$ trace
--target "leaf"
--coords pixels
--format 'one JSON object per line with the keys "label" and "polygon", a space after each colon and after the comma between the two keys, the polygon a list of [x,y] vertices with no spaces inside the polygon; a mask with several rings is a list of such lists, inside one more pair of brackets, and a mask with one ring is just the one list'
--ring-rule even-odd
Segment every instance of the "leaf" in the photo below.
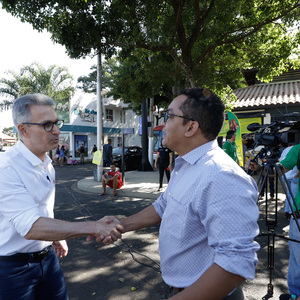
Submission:
{"label": "leaf", "polygon": [[124,278],[119,278],[119,281],[123,283],[125,280]]}
{"label": "leaf", "polygon": [[135,287],[131,287],[131,291],[134,291],[138,288]]}

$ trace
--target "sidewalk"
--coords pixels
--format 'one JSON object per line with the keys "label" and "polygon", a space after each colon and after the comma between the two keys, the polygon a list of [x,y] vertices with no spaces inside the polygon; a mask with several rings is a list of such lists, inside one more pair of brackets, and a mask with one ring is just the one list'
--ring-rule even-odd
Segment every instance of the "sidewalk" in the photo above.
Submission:
{"label": "sidewalk", "polygon": [[[289,257],[288,241],[278,236],[281,235],[288,236],[289,224],[284,215],[284,202],[285,196],[282,192],[282,188],[279,186],[278,202],[268,200],[268,216],[272,217],[277,203],[278,219],[278,224],[275,231],[277,235],[274,247],[274,268],[271,272],[268,267],[269,255],[268,229],[266,225],[266,200],[260,200],[258,204],[260,212],[259,225],[261,235],[256,238],[261,247],[258,253],[259,262],[256,271],[256,277],[253,281],[248,280],[243,284],[244,298],[250,300],[267,299],[271,298],[267,293],[270,280],[274,286],[274,293],[272,299],[279,299],[279,295],[288,293],[286,281]],[[154,201],[167,186],[167,181],[164,176],[164,187],[159,193],[158,190],[159,171],[153,171],[144,172],[136,171],[129,171],[125,173],[125,184],[117,193],[118,197],[105,197],[101,198],[101,211],[104,210],[110,214],[129,215],[138,211]],[[126,278],[127,288],[131,286],[139,286],[138,293],[149,293],[148,297],[141,294],[133,296],[119,289],[117,284],[109,287],[105,284],[99,288],[99,283],[92,283],[91,286],[97,292],[107,289],[107,294],[114,295],[105,299],[152,299],[160,299],[160,297],[155,298],[153,293],[157,292],[158,295],[162,295],[162,283],[160,277],[156,275],[151,271],[146,268],[142,268],[136,273],[136,265],[132,263],[130,256],[126,257],[126,262],[122,253],[120,263],[120,270],[116,266],[116,256],[113,265],[108,268],[117,268],[109,274],[117,274],[117,278],[126,276],[120,274],[127,273]],[[141,241],[141,252],[150,253],[152,258],[155,254],[155,260],[159,261],[158,251],[157,253],[158,243],[156,237],[153,233],[149,234],[142,231],[138,231],[131,234],[126,234],[126,238],[137,247],[137,241]],[[95,182],[90,168],[90,176],[78,181],[77,188],[87,192],[93,193],[91,196],[102,193],[102,186],[101,182]],[[95,210],[99,208],[99,201],[90,201],[89,205],[96,204],[94,208],[88,208],[91,210]],[[142,280],[135,274],[142,274],[152,279]],[[107,279],[107,281],[103,280],[103,270],[101,276],[103,282],[111,281],[111,275]],[[112,189],[107,188],[108,195],[112,195]],[[119,295],[124,292],[124,297],[115,296]],[[78,273],[82,272],[82,267],[80,266]],[[81,298],[73,298],[72,300],[81,300]],[[150,248],[145,249],[145,245]],[[120,211],[114,209],[121,209],[121,213]],[[112,251],[110,248],[106,251]],[[87,269],[86,273],[89,274]]]}
{"label": "sidewalk", "polygon": [[[146,198],[157,199],[162,192],[166,189],[167,185],[167,181],[166,176],[164,176],[163,187],[161,191],[157,191],[159,186],[159,171],[148,171],[144,172],[140,171],[125,171],[125,177],[124,186],[120,189],[117,190],[117,195],[121,197],[142,197]],[[102,183],[100,182],[94,181],[94,176],[89,176],[77,182],[77,188],[84,191],[93,193],[98,194],[102,194]],[[107,190],[107,194],[111,194],[113,190],[108,187]]]}

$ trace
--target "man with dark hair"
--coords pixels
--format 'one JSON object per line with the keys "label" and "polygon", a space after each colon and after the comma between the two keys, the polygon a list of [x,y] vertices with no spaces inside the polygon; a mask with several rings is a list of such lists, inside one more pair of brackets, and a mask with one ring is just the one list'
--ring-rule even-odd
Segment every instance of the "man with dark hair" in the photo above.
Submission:
{"label": "man with dark hair", "polygon": [[81,143],[81,145],[78,150],[78,151],[80,155],[80,164],[84,164],[84,159],[86,150],[83,143],[82,145]]}
{"label": "man with dark hair", "polygon": [[113,161],[112,150],[112,140],[110,139],[108,139],[108,143],[103,145],[103,167],[109,167]]}
{"label": "man with dark hair", "polygon": [[[253,240],[259,232],[257,223],[259,212],[256,204],[257,196],[257,187],[253,179],[244,172],[233,160],[227,159],[227,154],[219,147],[216,139],[224,121],[224,104],[216,95],[208,90],[200,88],[192,88],[184,91],[171,102],[164,116],[164,124],[162,145],[178,153],[168,187],[153,204],[140,212],[120,221],[126,232],[146,227],[160,223],[159,242],[162,276],[164,280],[172,289],[170,296],[174,295],[173,299],[205,300],[212,299],[240,300],[244,299],[240,285],[246,278],[254,279],[257,261],[256,252],[260,246]],[[108,243],[105,238],[103,242]]]}
{"label": "man with dark hair", "polygon": [[157,168],[158,165],[159,167],[159,186],[158,191],[162,190],[163,182],[164,173],[166,173],[167,180],[169,183],[170,178],[170,174],[172,166],[173,158],[173,153],[169,148],[162,146],[158,148],[157,155],[155,159],[154,167]]}
{"label": "man with dark hair", "polygon": [[226,141],[223,146],[223,150],[236,162],[238,163],[238,158],[236,148],[237,150],[236,142],[235,144],[236,136],[236,132],[232,130],[229,130],[227,133],[226,137]]}
{"label": "man with dark hair", "polygon": [[67,222],[62,220],[54,219],[55,185],[55,171],[47,152],[58,146],[60,129],[63,125],[63,120],[59,120],[54,109],[55,102],[50,97],[40,94],[30,94],[15,100],[12,111],[14,124],[18,130],[20,138],[17,144],[0,156],[0,221],[1,225],[0,236],[0,299],[68,300],[68,295],[65,280],[58,259],[67,255],[68,251],[66,239],[89,235],[102,238],[111,234],[110,238],[114,241],[121,237],[123,229],[118,220],[112,217],[102,219],[95,222]]}
{"label": "man with dark hair", "polygon": [[111,163],[110,168],[111,168],[110,171],[109,171],[102,176],[102,183],[103,193],[100,195],[106,195],[106,185],[107,185],[113,189],[113,196],[116,196],[117,192],[115,191],[123,186],[122,176],[120,172],[116,170],[116,165],[115,163]]}

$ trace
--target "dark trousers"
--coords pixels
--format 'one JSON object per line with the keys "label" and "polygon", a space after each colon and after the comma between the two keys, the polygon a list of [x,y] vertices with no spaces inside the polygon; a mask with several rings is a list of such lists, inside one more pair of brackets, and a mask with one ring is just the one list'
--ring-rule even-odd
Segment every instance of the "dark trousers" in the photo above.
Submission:
{"label": "dark trousers", "polygon": [[[222,299],[224,300],[244,300],[244,295],[241,287],[239,286],[232,294]],[[178,293],[179,291],[174,290],[171,286],[170,291],[168,295],[168,298],[170,298]]]}
{"label": "dark trousers", "polygon": [[111,163],[112,163],[112,160],[103,160],[103,167],[110,167]]}
{"label": "dark trousers", "polygon": [[171,171],[167,170],[168,166],[166,166],[159,164],[159,188],[162,188],[164,173],[166,173],[166,176],[169,183],[170,177],[170,172]]}
{"label": "dark trousers", "polygon": [[63,274],[57,257],[52,247],[51,252],[43,259],[38,261],[30,259],[26,261],[4,261],[0,260],[0,300],[6,300],[10,299],[15,300],[68,300],[67,288]]}

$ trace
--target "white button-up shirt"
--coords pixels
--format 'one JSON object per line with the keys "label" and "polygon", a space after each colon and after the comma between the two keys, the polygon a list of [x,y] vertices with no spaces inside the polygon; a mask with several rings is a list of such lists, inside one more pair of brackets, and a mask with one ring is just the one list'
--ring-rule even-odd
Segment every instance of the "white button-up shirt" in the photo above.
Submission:
{"label": "white button-up shirt", "polygon": [[0,154],[0,255],[12,255],[19,252],[25,253],[38,251],[51,244],[51,242],[32,240],[27,240],[23,237],[28,233],[35,221],[41,217],[48,217],[53,218],[53,214],[55,195],[55,172],[50,159],[46,153],[43,162],[36,156],[20,141],[17,144],[4,153]]}
{"label": "white button-up shirt", "polygon": [[166,190],[153,205],[156,211],[162,218],[159,235],[159,245],[161,260],[161,267],[163,279],[168,285],[183,288],[190,286],[214,263],[231,273],[237,274],[245,278],[254,279],[257,261],[256,252],[260,247],[253,239],[259,234],[258,221],[259,212],[256,202],[258,193],[256,184],[253,179],[244,172],[218,145],[216,141],[212,141],[200,146],[182,157],[176,159],[175,168],[171,175],[171,179]]}

